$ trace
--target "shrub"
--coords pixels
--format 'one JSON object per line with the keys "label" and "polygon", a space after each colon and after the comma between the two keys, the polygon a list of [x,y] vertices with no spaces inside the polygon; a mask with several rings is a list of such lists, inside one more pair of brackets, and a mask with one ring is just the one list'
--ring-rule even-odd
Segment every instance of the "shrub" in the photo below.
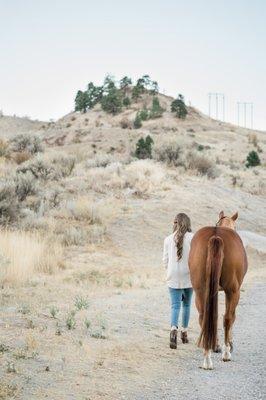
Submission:
{"label": "shrub", "polygon": [[100,210],[98,206],[84,197],[81,197],[74,201],[68,201],[65,206],[63,212],[65,212],[67,217],[73,218],[78,221],[85,221],[89,224],[91,225],[96,224],[102,224],[102,219]]}
{"label": "shrub", "polygon": [[16,193],[16,189],[14,183],[8,182],[0,182],[0,224],[6,224],[10,222],[12,222],[17,218],[19,211],[19,207],[17,198]]}
{"label": "shrub", "polygon": [[17,152],[12,155],[13,160],[19,165],[25,162],[26,161],[27,161],[31,158],[31,154],[26,151],[21,151],[23,152]]}
{"label": "shrub", "polygon": [[49,179],[55,179],[56,175],[56,173],[55,169],[48,160],[40,156],[37,156],[37,157],[24,163],[23,165],[17,168],[17,172],[25,174],[25,173],[29,172],[37,179],[43,180],[45,181]]}
{"label": "shrub", "polygon": [[152,158],[152,144],[154,143],[152,138],[148,135],[144,140],[144,138],[140,138],[137,143],[136,146],[135,154],[137,158],[141,159]]}
{"label": "shrub", "polygon": [[246,165],[248,168],[257,166],[261,164],[260,159],[257,152],[253,150],[254,151],[249,152],[249,153],[246,160]]}
{"label": "shrub", "polygon": [[181,164],[180,156],[182,151],[181,145],[175,140],[171,141],[170,141],[162,143],[154,147],[154,157],[157,161],[164,162],[169,165],[178,166]]}
{"label": "shrub", "polygon": [[38,155],[33,159],[26,162],[21,166],[17,168],[17,172],[25,174],[29,171],[36,178],[44,181],[51,180],[57,180],[71,175],[75,166],[75,158],[70,156],[66,156],[59,154],[53,156],[49,158]]}
{"label": "shrub", "polygon": [[254,147],[258,147],[258,139],[256,134],[254,133],[250,133],[248,136],[248,142],[254,145]]}
{"label": "shrub", "polygon": [[152,106],[149,117],[152,119],[161,117],[163,113],[164,110],[163,109],[160,105],[158,97],[154,97],[152,102]]}
{"label": "shrub", "polygon": [[8,151],[8,143],[2,139],[0,139],[0,157],[5,157],[7,155]]}
{"label": "shrub", "polygon": [[26,134],[19,134],[10,140],[11,147],[12,151],[19,152],[23,152],[25,151],[31,154],[35,154],[39,152],[43,152],[43,146],[42,146],[40,138],[36,135]]}
{"label": "shrub", "polygon": [[140,116],[139,113],[137,113],[135,119],[133,123],[135,129],[137,129],[141,128],[142,124],[142,121]]}
{"label": "shrub", "polygon": [[86,237],[84,231],[78,228],[74,227],[69,227],[71,228],[65,228],[59,235],[60,238],[63,245],[66,246],[79,246],[84,245]]}
{"label": "shrub", "polygon": [[113,162],[114,160],[112,156],[105,154],[99,154],[94,157],[96,158],[92,158],[86,161],[86,167],[89,168],[101,167],[105,167]]}
{"label": "shrub", "polygon": [[28,171],[24,174],[20,174],[22,173],[17,174],[15,178],[15,190],[19,200],[22,201],[29,195],[33,195],[37,193],[38,189],[37,185],[36,180],[30,171]]}
{"label": "shrub", "polygon": [[54,166],[56,172],[57,178],[59,178],[63,177],[63,178],[67,177],[71,175],[75,167],[76,161],[75,157],[68,155],[56,154],[56,155],[52,157],[51,161]]}
{"label": "shrub", "polygon": [[215,166],[213,162],[209,159],[196,153],[192,152],[188,152],[187,157],[187,168],[190,169],[195,170],[201,175],[205,175],[209,178],[216,178],[218,175],[218,171]]}
{"label": "shrub", "polygon": [[142,121],[144,121],[148,120],[150,115],[149,116],[149,111],[145,108],[140,111],[139,112],[139,116]]}
{"label": "shrub", "polygon": [[128,118],[124,117],[120,122],[120,125],[122,129],[130,129],[132,128],[132,124],[130,120]]}
{"label": "shrub", "polygon": [[179,94],[177,99],[174,100],[171,104],[171,111],[176,113],[177,117],[181,119],[185,119],[188,113],[187,108],[184,101],[184,97],[180,94]]}

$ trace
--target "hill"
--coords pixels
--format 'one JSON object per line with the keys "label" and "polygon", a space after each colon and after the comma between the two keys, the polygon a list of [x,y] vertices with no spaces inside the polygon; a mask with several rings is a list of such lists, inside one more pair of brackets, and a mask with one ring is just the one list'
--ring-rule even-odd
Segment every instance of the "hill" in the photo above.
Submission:
{"label": "hill", "polygon": [[[203,225],[215,224],[219,211],[223,209],[227,215],[239,212],[238,229],[252,232],[257,235],[245,234],[249,239],[248,255],[250,268],[243,290],[249,291],[253,282],[261,284],[266,280],[263,267],[266,224],[265,185],[265,133],[246,129],[211,119],[189,106],[186,120],[179,119],[171,111],[172,98],[161,94],[157,95],[164,112],[161,117],[144,121],[139,129],[133,128],[137,112],[151,107],[153,96],[145,92],[139,99],[116,115],[105,113],[98,104],[86,113],[73,112],[54,122],[37,122],[10,117],[0,117],[1,156],[0,221],[5,228],[0,232],[2,301],[1,306],[1,319],[3,327],[0,333],[4,368],[1,372],[0,393],[18,394],[19,398],[65,398],[78,391],[80,398],[88,396],[94,399],[141,398],[138,393],[154,390],[159,393],[167,377],[165,373],[168,369],[183,371],[182,378],[190,379],[189,367],[196,368],[193,356],[197,352],[193,343],[181,351],[179,359],[164,351],[168,336],[168,308],[161,261],[162,243],[165,236],[171,232],[173,217],[177,212],[184,211],[191,217],[194,232]],[[149,136],[153,139],[152,159],[137,159],[134,155],[138,139]],[[252,168],[245,167],[247,154],[253,150],[259,154],[262,164]],[[198,329],[196,318],[193,313],[191,337],[196,340]],[[234,363],[231,371],[236,371],[238,363]],[[175,379],[181,379],[177,372]]]}

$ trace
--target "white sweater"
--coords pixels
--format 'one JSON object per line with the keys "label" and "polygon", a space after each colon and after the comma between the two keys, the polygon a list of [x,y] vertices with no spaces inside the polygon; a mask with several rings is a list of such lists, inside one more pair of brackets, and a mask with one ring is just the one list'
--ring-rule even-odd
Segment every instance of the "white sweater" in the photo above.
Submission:
{"label": "white sweater", "polygon": [[183,252],[181,260],[177,260],[177,250],[176,245],[174,241],[174,233],[168,236],[164,241],[163,264],[167,271],[166,281],[168,286],[172,288],[188,288],[192,287],[190,278],[190,274],[188,264],[188,259],[190,248],[190,244],[194,233],[187,232],[184,237],[183,246]]}

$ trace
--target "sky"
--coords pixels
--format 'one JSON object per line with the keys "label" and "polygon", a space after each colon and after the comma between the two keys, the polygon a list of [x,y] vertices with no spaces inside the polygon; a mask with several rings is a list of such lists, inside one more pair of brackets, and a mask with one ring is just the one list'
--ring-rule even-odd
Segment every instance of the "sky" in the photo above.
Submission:
{"label": "sky", "polygon": [[[137,0],[131,1],[123,0],[0,0],[0,108],[5,114],[23,116],[44,120],[56,119],[73,110],[75,95],[78,89],[84,90],[89,81],[100,85],[107,73],[114,75],[117,80],[126,75],[136,79],[144,74],[148,74],[159,83],[160,91],[173,96],[182,93],[187,102],[208,114],[208,93],[213,92],[225,93],[225,120],[237,123],[237,102],[254,102],[254,128],[266,131],[266,0]],[[246,126],[250,125],[250,115],[248,105]],[[244,124],[242,106],[239,123]],[[222,119],[222,107],[220,103],[218,117]],[[215,98],[213,98],[211,111],[215,111]]]}

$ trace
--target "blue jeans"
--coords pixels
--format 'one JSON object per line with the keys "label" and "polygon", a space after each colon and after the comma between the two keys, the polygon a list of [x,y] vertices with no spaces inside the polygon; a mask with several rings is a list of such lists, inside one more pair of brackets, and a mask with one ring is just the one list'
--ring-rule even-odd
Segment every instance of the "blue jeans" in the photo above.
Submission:
{"label": "blue jeans", "polygon": [[178,327],[178,323],[181,305],[182,302],[182,327],[187,329],[188,325],[190,316],[190,309],[193,290],[192,288],[178,289],[169,287],[169,290],[171,302],[171,326],[174,326]]}

